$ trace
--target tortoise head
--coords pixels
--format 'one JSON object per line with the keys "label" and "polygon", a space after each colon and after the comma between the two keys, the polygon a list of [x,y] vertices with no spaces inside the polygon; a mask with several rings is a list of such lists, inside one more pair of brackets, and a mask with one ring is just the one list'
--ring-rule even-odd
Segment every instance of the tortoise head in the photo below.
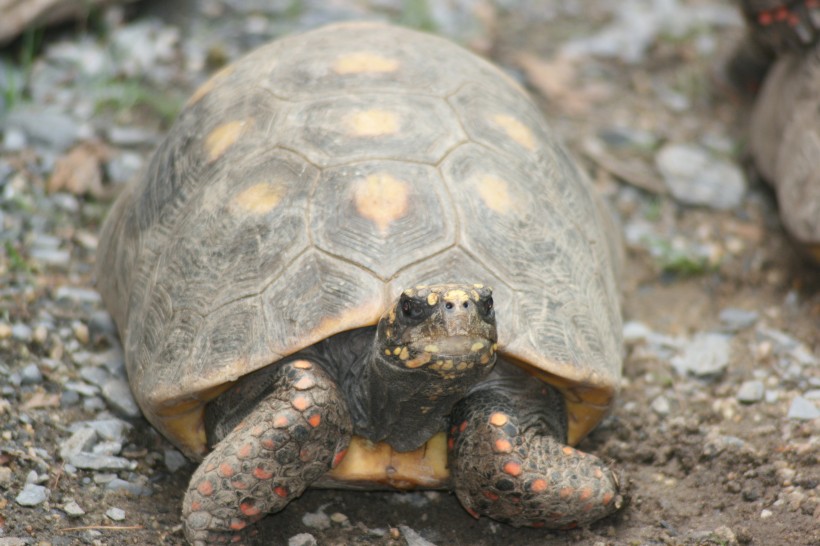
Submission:
{"label": "tortoise head", "polygon": [[491,289],[482,285],[452,284],[425,285],[405,290],[382,317],[378,325],[377,344],[383,356],[382,361],[403,370],[425,369],[448,379],[467,376],[483,377],[489,372],[496,360],[497,338],[496,320]]}

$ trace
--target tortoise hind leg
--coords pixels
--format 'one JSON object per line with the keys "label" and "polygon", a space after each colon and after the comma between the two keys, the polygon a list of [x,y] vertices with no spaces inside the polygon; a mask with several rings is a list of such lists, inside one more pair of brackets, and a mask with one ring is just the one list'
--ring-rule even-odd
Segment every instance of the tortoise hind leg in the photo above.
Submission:
{"label": "tortoise hind leg", "polygon": [[566,411],[562,395],[553,388],[529,377],[515,377],[489,381],[460,402],[452,411],[449,443],[451,472],[456,493],[463,506],[475,517],[483,515],[516,526],[567,528],[587,524],[617,510],[623,503],[618,477],[596,457],[578,451],[566,445]]}
{"label": "tortoise hind leg", "polygon": [[266,514],[281,510],[292,500],[301,495],[308,486],[340,461],[350,440],[351,430],[350,418],[338,387],[320,367],[306,360],[296,360],[276,366],[265,380],[273,382],[268,394],[253,403],[253,409],[236,424],[208,455],[194,473],[183,502],[183,526],[186,537],[190,543],[196,546],[228,542],[233,544],[242,543],[253,533],[252,525]]}

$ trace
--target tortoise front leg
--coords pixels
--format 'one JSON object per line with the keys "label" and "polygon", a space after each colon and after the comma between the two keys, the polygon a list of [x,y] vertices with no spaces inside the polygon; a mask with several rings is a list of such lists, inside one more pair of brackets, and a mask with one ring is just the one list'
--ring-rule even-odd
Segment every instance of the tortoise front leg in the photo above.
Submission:
{"label": "tortoise front leg", "polygon": [[279,511],[343,458],[351,433],[350,417],[338,387],[320,367],[307,360],[297,360],[276,366],[272,373],[272,389],[212,450],[194,473],[183,502],[183,528],[188,541],[196,546],[228,542],[232,544],[242,543],[253,532],[251,525],[268,513]]}
{"label": "tortoise front leg", "polygon": [[530,377],[508,377],[488,381],[459,403],[452,412],[449,443],[451,472],[456,493],[463,506],[475,517],[482,515],[516,526],[567,528],[583,525],[616,511],[622,504],[619,479],[601,460],[566,445],[566,411],[562,395],[552,387]]}

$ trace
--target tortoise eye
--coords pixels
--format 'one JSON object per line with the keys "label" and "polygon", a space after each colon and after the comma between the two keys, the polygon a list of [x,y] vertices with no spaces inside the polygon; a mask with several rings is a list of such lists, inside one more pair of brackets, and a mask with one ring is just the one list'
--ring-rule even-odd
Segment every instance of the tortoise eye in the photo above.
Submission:
{"label": "tortoise eye", "polygon": [[401,306],[402,314],[407,318],[414,320],[419,320],[424,318],[427,305],[409,297],[402,297]]}

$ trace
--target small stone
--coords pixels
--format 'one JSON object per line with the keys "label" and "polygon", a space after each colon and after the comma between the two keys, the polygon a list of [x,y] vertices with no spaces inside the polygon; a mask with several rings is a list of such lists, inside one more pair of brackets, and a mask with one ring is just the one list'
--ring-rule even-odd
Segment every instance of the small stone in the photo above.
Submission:
{"label": "small stone", "polygon": [[109,372],[103,368],[94,366],[87,366],[82,368],[81,367],[79,374],[81,378],[88,382],[101,387],[109,380]]}
{"label": "small stone", "polygon": [[102,439],[123,443],[125,431],[131,428],[130,424],[119,419],[113,418],[102,419],[91,421],[87,421],[80,424],[82,427],[86,426],[95,430]]}
{"label": "small stone", "polygon": [[657,397],[652,401],[651,406],[652,410],[659,415],[664,416],[669,415],[671,408],[668,399],[662,395]]}
{"label": "small stone", "polygon": [[79,303],[89,303],[94,304],[101,303],[101,298],[98,292],[91,289],[66,286],[60,286],[55,293],[55,299],[59,300],[64,299],[73,301]]}
{"label": "small stone", "polygon": [[738,543],[737,538],[734,532],[728,527],[724,525],[719,527],[714,530],[712,534],[719,540],[721,544],[724,544],[728,546],[737,545]]}
{"label": "small stone", "polygon": [[305,526],[316,529],[323,530],[330,528],[331,524],[330,519],[321,507],[315,512],[310,513],[305,513],[302,518],[302,522]]}
{"label": "small stone", "polygon": [[31,259],[45,265],[58,266],[66,266],[70,261],[71,256],[68,250],[50,249],[34,248],[30,250],[29,255]]}
{"label": "small stone", "polygon": [[114,471],[125,470],[134,470],[137,466],[136,462],[120,457],[101,455],[97,455],[90,453],[82,452],[68,457],[66,462],[80,469],[97,470],[110,470]]}
{"label": "small stone", "polygon": [[106,482],[105,486],[106,490],[113,491],[123,491],[134,496],[150,496],[153,492],[149,485],[130,482],[117,477],[115,474],[113,478]]}
{"label": "small stone", "polygon": [[333,523],[339,524],[343,524],[349,521],[349,517],[344,514],[339,512],[334,512],[334,513],[330,515],[330,518]]}
{"label": "small stone", "polygon": [[60,444],[60,456],[63,460],[67,460],[71,457],[80,453],[90,451],[97,440],[97,432],[91,428],[81,428],[73,433],[71,437]]}
{"label": "small stone", "polygon": [[65,503],[63,507],[63,511],[70,517],[77,517],[81,516],[85,514],[85,512],[75,500],[71,499]]}
{"label": "small stone", "polygon": [[726,308],[721,311],[719,315],[720,320],[724,323],[725,328],[730,331],[736,332],[752,326],[757,321],[759,316],[757,312],[734,308]]}
{"label": "small stone", "polygon": [[21,323],[15,323],[11,328],[11,336],[15,339],[19,341],[26,342],[31,341],[33,332],[32,333],[32,328],[25,324]]}
{"label": "small stone", "polygon": [[731,338],[727,335],[715,333],[699,333],[685,347],[682,355],[674,357],[670,362],[679,374],[684,375],[690,373],[698,377],[713,377],[721,375],[729,364],[731,344]]}
{"label": "small stone", "polygon": [[63,385],[66,390],[75,392],[83,396],[89,397],[94,396],[99,393],[99,388],[93,385],[81,382],[69,381]]}
{"label": "small stone", "polygon": [[88,326],[81,322],[77,321],[72,326],[73,333],[75,338],[80,343],[84,345],[88,343],[89,339],[89,331]]}
{"label": "small stone", "polygon": [[721,210],[735,209],[741,203],[746,191],[746,182],[741,170],[734,164],[713,156],[702,147],[690,144],[668,144],[662,148],[656,157],[656,166],[661,173],[673,197],[680,202],[691,205],[699,205]]}
{"label": "small stone", "polygon": [[79,403],[80,399],[80,394],[73,390],[63,390],[60,396],[60,406],[64,408],[70,407],[75,405]]}
{"label": "small stone", "polygon": [[425,539],[413,529],[405,525],[399,525],[399,530],[400,529],[403,536],[407,542],[407,546],[436,546],[435,544]]}
{"label": "small stone", "polygon": [[28,483],[17,496],[15,500],[19,505],[32,507],[41,504],[46,501],[49,495],[49,491],[46,487],[29,483]]}
{"label": "small stone", "polygon": [[48,336],[48,330],[46,326],[41,324],[36,326],[33,331],[32,340],[39,345],[43,345],[46,341]]}
{"label": "small stone", "polygon": [[800,396],[796,396],[792,401],[791,405],[788,411],[787,418],[791,419],[806,420],[812,420],[820,417],[820,411],[814,403]]}
{"label": "small stone", "polygon": [[110,180],[116,184],[122,184],[131,180],[141,171],[143,164],[143,159],[138,153],[123,151],[111,159],[106,165],[106,172]]}
{"label": "small stone", "polygon": [[301,533],[288,538],[288,546],[317,546],[317,540],[312,534],[308,533]]}
{"label": "small stone", "polygon": [[5,466],[0,466],[0,488],[6,489],[11,484],[13,476],[12,471],[9,467]]}
{"label": "small stone", "polygon": [[5,323],[0,323],[0,340],[7,339],[12,336],[13,332],[12,327]]}
{"label": "small stone", "polygon": [[138,418],[141,414],[140,410],[132,395],[129,385],[125,380],[118,378],[110,378],[102,386],[102,396],[114,412],[123,416],[131,418]]}
{"label": "small stone", "polygon": [[2,537],[0,540],[0,546],[27,546],[28,542],[26,539],[14,537]]}
{"label": "small stone", "polygon": [[168,470],[173,473],[182,468],[187,464],[187,460],[182,453],[175,449],[164,449],[164,463]]}
{"label": "small stone", "polygon": [[22,369],[20,374],[21,378],[21,384],[26,385],[40,384],[43,380],[43,376],[39,369],[37,365],[32,363],[32,364],[27,365]]}
{"label": "small stone", "polygon": [[119,508],[113,507],[105,512],[105,515],[110,519],[114,521],[123,521],[126,516],[125,511]]}
{"label": "small stone", "polygon": [[767,519],[773,516],[773,512],[767,509],[763,509],[760,513],[760,518],[763,519]]}
{"label": "small stone", "polygon": [[91,453],[98,455],[118,455],[122,450],[122,444],[119,442],[109,441],[105,441],[97,444],[92,447]]}
{"label": "small stone", "polygon": [[652,334],[652,330],[648,326],[643,323],[635,321],[629,321],[624,324],[623,329],[623,335],[624,343],[629,344],[634,344],[645,340]]}
{"label": "small stone", "polygon": [[739,388],[736,396],[739,402],[750,404],[758,402],[763,399],[765,391],[765,386],[761,381],[755,380],[745,381]]}

